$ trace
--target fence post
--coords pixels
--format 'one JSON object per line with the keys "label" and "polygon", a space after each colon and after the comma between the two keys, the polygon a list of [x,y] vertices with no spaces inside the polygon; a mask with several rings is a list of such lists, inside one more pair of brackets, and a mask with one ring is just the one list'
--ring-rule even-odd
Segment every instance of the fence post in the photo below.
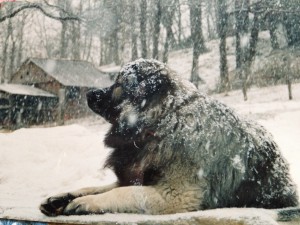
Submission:
{"label": "fence post", "polygon": [[286,70],[286,81],[288,89],[288,94],[289,100],[292,100],[293,99],[292,92],[292,74],[293,76],[291,57],[289,55],[285,57],[284,56],[283,60],[286,64],[287,69]]}
{"label": "fence post", "polygon": [[63,87],[61,90],[60,88],[58,94],[59,100],[58,111],[57,116],[58,114],[58,125],[63,125],[64,123],[64,119],[65,103],[65,90]]}

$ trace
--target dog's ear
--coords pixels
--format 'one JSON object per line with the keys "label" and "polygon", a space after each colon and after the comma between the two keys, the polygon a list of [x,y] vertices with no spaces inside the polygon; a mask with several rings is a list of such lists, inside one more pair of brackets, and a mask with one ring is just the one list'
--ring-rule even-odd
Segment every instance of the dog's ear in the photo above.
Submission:
{"label": "dog's ear", "polygon": [[149,75],[145,77],[145,79],[140,82],[137,90],[137,94],[139,94],[146,98],[149,98],[154,95],[159,95],[161,96],[162,94],[167,92],[170,88],[171,84],[170,80],[168,76],[164,74],[161,74],[160,71],[157,71],[157,72],[150,74]]}
{"label": "dog's ear", "polygon": [[170,90],[171,84],[170,80],[165,71],[162,74],[159,70],[149,74],[143,74],[143,71],[139,71],[129,74],[125,77],[123,81],[121,81],[122,85],[122,90],[123,88],[125,96],[136,103],[140,103],[144,101],[144,100],[149,101],[156,96],[160,98],[164,96],[164,93],[167,93],[168,90]]}

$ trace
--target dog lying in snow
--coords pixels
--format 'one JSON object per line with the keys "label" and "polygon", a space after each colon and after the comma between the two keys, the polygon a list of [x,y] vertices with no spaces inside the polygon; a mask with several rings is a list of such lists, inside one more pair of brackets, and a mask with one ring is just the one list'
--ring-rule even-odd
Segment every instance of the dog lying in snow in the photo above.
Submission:
{"label": "dog lying in snow", "polygon": [[105,139],[105,144],[113,149],[104,166],[111,168],[117,176],[117,182],[108,186],[88,188],[62,194],[48,198],[40,205],[40,210],[48,216],[90,214],[99,214],[108,212],[158,214],[165,214],[226,207],[250,207],[279,208],[299,205],[295,187],[290,178],[288,167],[271,135],[261,126],[253,122],[242,119],[233,110],[201,93],[190,83],[182,80],[164,64],[154,60],[139,59],[124,66],[121,70],[114,85],[105,89],[91,91],[87,93],[88,104],[91,109],[111,123],[111,128]]}

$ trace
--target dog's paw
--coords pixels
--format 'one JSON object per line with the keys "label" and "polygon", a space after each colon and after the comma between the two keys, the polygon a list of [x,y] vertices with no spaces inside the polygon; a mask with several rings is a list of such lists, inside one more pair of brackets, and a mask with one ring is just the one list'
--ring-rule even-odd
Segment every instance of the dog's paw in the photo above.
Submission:
{"label": "dog's paw", "polygon": [[41,203],[40,208],[41,212],[48,216],[55,216],[62,215],[65,208],[70,202],[76,198],[75,196],[69,193],[63,193],[65,194],[60,194],[46,199],[45,201]]}
{"label": "dog's paw", "polygon": [[82,197],[75,199],[68,204],[63,211],[63,214],[66,215],[79,215],[98,214],[103,214],[108,211],[101,208],[100,203],[98,203],[96,199],[92,198],[95,196],[85,196],[83,197]]}

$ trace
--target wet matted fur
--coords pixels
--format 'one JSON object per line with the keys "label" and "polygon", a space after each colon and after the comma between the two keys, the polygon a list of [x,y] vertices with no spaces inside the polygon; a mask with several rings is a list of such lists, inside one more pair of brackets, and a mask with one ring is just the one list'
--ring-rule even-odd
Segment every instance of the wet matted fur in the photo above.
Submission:
{"label": "wet matted fur", "polygon": [[251,207],[280,208],[298,205],[298,199],[295,186],[290,178],[288,167],[271,135],[261,126],[253,122],[241,118],[234,111],[217,101],[201,93],[190,83],[182,80],[164,64],[154,60],[139,59],[124,66],[121,70],[114,85],[106,89],[90,91],[87,95],[88,104],[91,109],[112,124],[111,128],[105,137],[105,144],[114,149],[104,165],[114,171],[118,179],[116,183],[105,187],[87,188],[72,192],[61,194],[47,199],[40,206],[41,211],[49,216],[79,214],[96,214],[108,212],[125,212],[155,214],[162,214],[183,212],[224,207]]}

